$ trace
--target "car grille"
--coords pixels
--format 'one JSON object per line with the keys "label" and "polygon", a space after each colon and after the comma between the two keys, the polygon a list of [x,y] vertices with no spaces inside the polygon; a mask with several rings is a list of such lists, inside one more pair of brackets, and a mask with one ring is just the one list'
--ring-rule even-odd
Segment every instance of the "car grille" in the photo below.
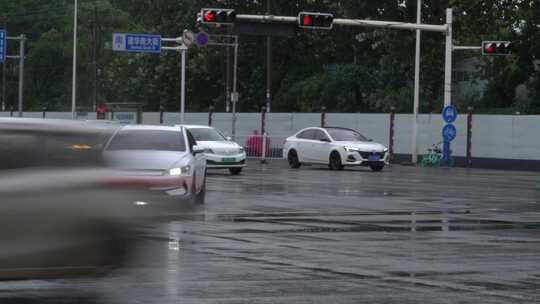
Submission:
{"label": "car grille", "polygon": [[239,154],[239,153],[238,149],[217,149],[213,150],[215,154],[222,155],[234,155]]}
{"label": "car grille", "polygon": [[381,158],[379,159],[384,159],[386,152],[359,152],[362,158],[364,159],[368,159],[370,155],[371,156],[373,155],[377,155]]}
{"label": "car grille", "polygon": [[[207,160],[207,165],[225,165],[221,162],[217,162],[209,160]],[[245,160],[241,160],[243,161],[231,163],[227,163],[226,165],[241,165],[245,164]]]}

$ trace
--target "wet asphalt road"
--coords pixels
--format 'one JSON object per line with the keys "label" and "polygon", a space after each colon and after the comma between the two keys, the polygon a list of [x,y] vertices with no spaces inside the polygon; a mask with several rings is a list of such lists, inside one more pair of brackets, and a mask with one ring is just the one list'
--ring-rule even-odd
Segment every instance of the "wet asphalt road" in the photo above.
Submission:
{"label": "wet asphalt road", "polygon": [[224,172],[212,173],[208,181],[207,205],[184,216],[141,227],[138,235],[139,243],[128,266],[104,278],[49,282],[37,281],[0,283],[0,303],[283,303],[540,303],[540,192],[534,188],[540,181],[539,173],[456,169],[425,169],[395,166],[379,174],[360,168],[337,172],[317,167],[304,167],[299,170],[289,170],[281,161],[264,166],[252,162],[243,175],[232,177]]}

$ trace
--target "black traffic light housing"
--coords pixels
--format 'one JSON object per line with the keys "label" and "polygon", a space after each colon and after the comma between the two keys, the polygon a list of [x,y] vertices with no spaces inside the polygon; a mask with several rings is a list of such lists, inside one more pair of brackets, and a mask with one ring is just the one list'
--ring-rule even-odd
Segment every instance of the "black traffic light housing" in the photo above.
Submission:
{"label": "black traffic light housing", "polygon": [[200,13],[201,23],[204,24],[221,24],[226,25],[224,24],[233,25],[236,21],[236,13],[234,9],[225,9],[207,8],[203,8]]}
{"label": "black traffic light housing", "polygon": [[324,29],[328,30],[332,29],[333,25],[334,16],[332,14],[326,13],[301,12],[300,12],[298,16],[298,24],[300,28],[313,29]]}
{"label": "black traffic light housing", "polygon": [[483,42],[482,43],[482,55],[487,56],[507,55],[511,55],[512,53],[512,43],[509,41],[485,41]]}

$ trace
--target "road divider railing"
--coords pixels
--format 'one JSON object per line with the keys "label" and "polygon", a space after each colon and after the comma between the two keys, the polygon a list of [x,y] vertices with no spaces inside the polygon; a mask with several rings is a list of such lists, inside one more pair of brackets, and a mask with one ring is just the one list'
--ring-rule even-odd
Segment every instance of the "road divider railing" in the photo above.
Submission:
{"label": "road divider railing", "polygon": [[284,143],[287,136],[268,136],[267,134],[263,134],[255,133],[256,134],[244,135],[237,135],[235,138],[236,142],[244,148],[246,152],[248,158],[258,159],[262,160],[271,159],[278,159],[282,158],[283,152],[282,152]]}

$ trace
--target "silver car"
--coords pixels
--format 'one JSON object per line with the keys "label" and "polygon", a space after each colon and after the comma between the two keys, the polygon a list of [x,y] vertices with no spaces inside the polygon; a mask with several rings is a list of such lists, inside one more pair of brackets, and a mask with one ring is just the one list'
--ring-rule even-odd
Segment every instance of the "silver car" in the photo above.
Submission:
{"label": "silver car", "polygon": [[224,136],[221,132],[214,128],[209,126],[187,125],[183,125],[194,137],[198,146],[205,149],[204,155],[207,161],[208,168],[213,169],[229,169],[230,173],[234,175],[238,175],[246,165],[246,155],[244,148],[229,138]]}
{"label": "silver car", "polygon": [[104,158],[107,165],[125,171],[127,175],[120,179],[118,183],[139,184],[145,187],[178,199],[191,198],[197,203],[204,203],[206,186],[206,160],[203,154],[204,149],[196,145],[196,141],[187,129],[179,126],[175,127],[159,126],[126,126],[121,128],[114,134],[106,145],[104,151]]}

